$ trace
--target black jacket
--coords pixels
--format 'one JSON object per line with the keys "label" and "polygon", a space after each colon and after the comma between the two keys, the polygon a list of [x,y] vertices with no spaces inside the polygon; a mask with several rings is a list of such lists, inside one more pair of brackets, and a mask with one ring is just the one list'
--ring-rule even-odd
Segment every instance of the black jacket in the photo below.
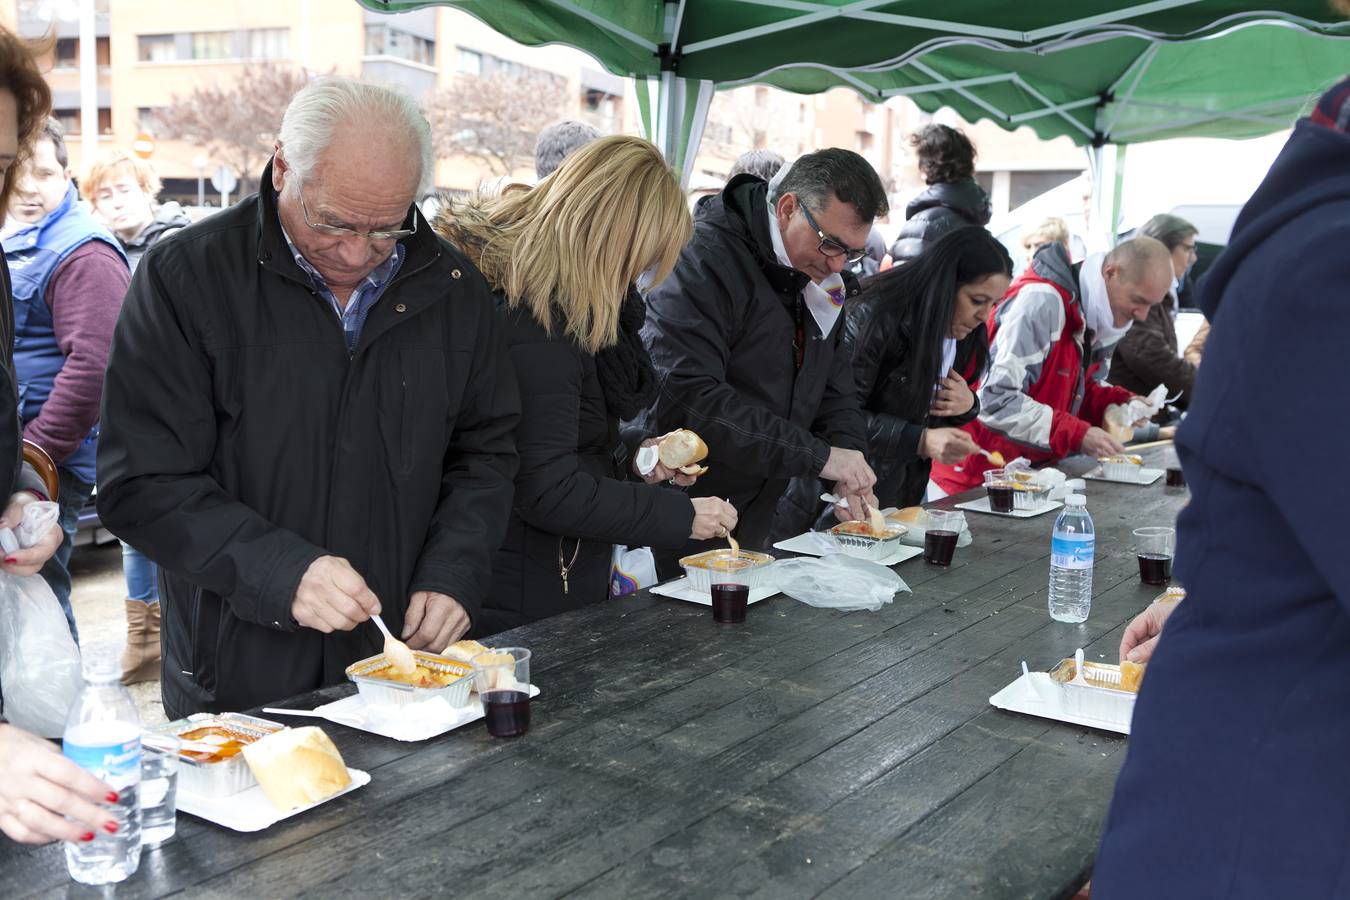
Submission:
{"label": "black jacket", "polygon": [[[739,512],[738,538],[746,548],[761,549],[786,532],[809,525],[809,511],[784,510],[784,520],[773,522],[789,478],[818,475],[832,446],[865,451],[866,435],[847,356],[837,351],[842,331],[840,322],[823,335],[799,296],[808,276],[777,263],[770,235],[765,181],[744,174],[732,179],[718,197],[708,203],[671,276],[649,293],[647,322],[643,332],[661,380],[661,390],[647,429],[657,434],[682,426],[698,432],[710,446],[709,470],[690,491],[693,495],[728,498]],[[794,344],[799,316],[805,331],[804,361],[799,369]],[[704,549],[710,542],[689,542],[686,551]]]}
{"label": "black jacket", "polygon": [[988,194],[973,179],[959,182],[944,182],[932,185],[911,201],[906,208],[906,218],[890,250],[894,264],[902,264],[918,256],[926,246],[952,230],[969,225],[986,226],[993,215]]}
{"label": "black jacket", "polygon": [[[978,397],[970,411],[957,417],[927,418],[918,422],[905,419],[903,412],[916,391],[932,396],[934,384],[911,385],[908,372],[911,341],[904,315],[906,304],[867,293],[848,304],[844,343],[853,360],[853,371],[868,430],[868,459],[878,478],[875,492],[882,507],[908,507],[922,502],[932,462],[919,456],[919,444],[924,428],[959,427],[977,418],[979,410]],[[958,343],[953,367],[974,384],[987,362],[988,333],[983,325]]]}
{"label": "black jacket", "polygon": [[[618,420],[607,407],[594,356],[580,348],[557,327],[550,337],[527,310],[501,307],[505,336],[522,394],[522,419],[515,435],[520,459],[513,509],[505,541],[493,560],[493,589],[474,634],[487,635],[608,598],[611,552],[614,544],[678,548],[687,540],[695,514],[689,498],[678,490],[628,480],[629,453],[620,438]],[[570,562],[566,591],[559,569]]]}
{"label": "black jacket", "polygon": [[327,553],[348,559],[380,599],[385,623],[398,635],[412,591],[429,590],[456,597],[476,622],[489,587],[492,551],[499,546],[508,516],[517,461],[512,436],[519,414],[518,392],[487,283],[466,259],[420,222],[394,281],[370,311],[355,352],[349,355],[338,316],[293,260],[277,219],[269,166],[262,176],[264,191],[149,248],[136,272],[116,330],[105,383],[97,507],[104,524],[160,565],[163,606],[163,698],[171,719],[198,710],[238,710],[343,680],[346,665],[379,651],[383,641],[373,624],[329,635],[299,627],[289,614],[296,589],[310,562]]}
{"label": "black jacket", "polygon": [[1160,384],[1166,385],[1169,395],[1182,395],[1173,404],[1181,409],[1187,409],[1195,382],[1197,367],[1180,357],[1173,314],[1175,310],[1175,296],[1169,293],[1162,303],[1152,306],[1145,321],[1134,323],[1114,349],[1108,378],[1110,382],[1145,397]]}

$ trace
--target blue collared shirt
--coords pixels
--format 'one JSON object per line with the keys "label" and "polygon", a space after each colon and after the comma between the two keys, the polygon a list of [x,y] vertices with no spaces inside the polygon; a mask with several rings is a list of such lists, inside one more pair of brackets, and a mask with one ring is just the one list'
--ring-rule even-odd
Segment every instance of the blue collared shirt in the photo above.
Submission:
{"label": "blue collared shirt", "polygon": [[330,302],[342,325],[349,353],[354,353],[369,311],[378,300],[397,274],[405,255],[405,249],[401,243],[396,244],[392,254],[367,275],[352,294],[345,308],[328,286],[319,271],[305,259],[282,225],[282,232],[296,263],[308,276],[314,288]]}

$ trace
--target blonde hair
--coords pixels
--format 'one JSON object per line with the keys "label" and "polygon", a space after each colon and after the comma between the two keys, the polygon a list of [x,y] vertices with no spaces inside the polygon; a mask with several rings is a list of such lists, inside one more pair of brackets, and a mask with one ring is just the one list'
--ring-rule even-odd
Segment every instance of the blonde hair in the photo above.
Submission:
{"label": "blonde hair", "polygon": [[507,185],[497,196],[482,193],[466,201],[448,201],[433,225],[439,233],[467,254],[512,307],[526,306],[546,332],[552,335],[555,317],[561,316],[565,332],[590,354],[617,342],[620,311],[630,286],[644,271],[651,274],[650,284],[659,283],[671,272],[694,227],[677,177],[654,145],[636,137],[619,135],[595,139],[573,152],[553,174],[533,188],[518,184]]}
{"label": "blonde hair", "polygon": [[1057,217],[1048,217],[1035,228],[1023,235],[1022,240],[1023,247],[1029,254],[1033,254],[1039,247],[1049,243],[1060,243],[1067,246],[1070,236],[1067,224],[1063,218]]}
{"label": "blonde hair", "polygon": [[148,195],[152,201],[156,200],[161,189],[161,181],[148,162],[121,149],[111,149],[100,155],[89,168],[80,182],[80,193],[83,199],[93,202],[99,189],[122,173],[128,170],[144,193]]}

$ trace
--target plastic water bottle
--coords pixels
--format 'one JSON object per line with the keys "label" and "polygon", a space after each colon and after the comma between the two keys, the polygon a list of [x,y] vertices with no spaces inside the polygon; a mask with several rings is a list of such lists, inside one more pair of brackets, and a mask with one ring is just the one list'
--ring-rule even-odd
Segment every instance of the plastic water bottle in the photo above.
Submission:
{"label": "plastic water bottle", "polygon": [[1087,619],[1090,611],[1095,543],[1095,532],[1092,520],[1086,508],[1086,497],[1071,493],[1065,499],[1065,507],[1055,522],[1052,540],[1048,604],[1050,616],[1058,622],[1080,623]]}
{"label": "plastic water bottle", "polygon": [[67,720],[63,741],[63,755],[108,784],[119,796],[117,804],[104,804],[119,824],[115,835],[96,828],[93,841],[67,843],[65,849],[69,875],[78,882],[97,886],[122,881],[137,871],[141,853],[139,786],[141,774],[139,717],[129,694],[120,683],[120,663],[114,654],[89,654],[84,662],[85,685]]}

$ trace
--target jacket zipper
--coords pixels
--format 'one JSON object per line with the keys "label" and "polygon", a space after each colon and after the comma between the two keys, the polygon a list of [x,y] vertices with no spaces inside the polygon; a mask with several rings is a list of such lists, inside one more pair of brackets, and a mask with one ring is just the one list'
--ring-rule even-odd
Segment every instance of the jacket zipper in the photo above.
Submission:
{"label": "jacket zipper", "polygon": [[577,561],[582,540],[578,537],[570,560],[564,563],[564,555],[563,548],[566,538],[560,536],[558,544],[558,557],[559,573],[562,583],[565,596],[570,593],[569,578],[570,571]]}

